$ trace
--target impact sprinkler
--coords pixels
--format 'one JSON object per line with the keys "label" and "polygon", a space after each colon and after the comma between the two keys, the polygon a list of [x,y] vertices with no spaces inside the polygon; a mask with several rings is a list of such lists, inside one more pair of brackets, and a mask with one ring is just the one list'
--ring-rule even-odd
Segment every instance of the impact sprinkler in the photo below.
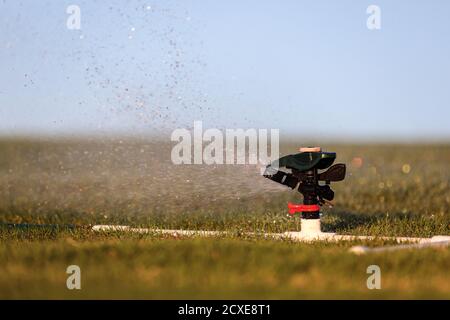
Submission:
{"label": "impact sprinkler", "polygon": [[[320,206],[334,199],[334,192],[330,187],[330,183],[344,180],[346,172],[346,168],[345,164],[338,164],[332,165],[336,158],[336,153],[332,152],[322,152],[321,147],[303,147],[299,149],[300,153],[284,156],[268,165],[264,173],[265,177],[293,189],[297,189],[303,196],[303,204],[298,204],[288,203],[288,208],[289,214],[293,215],[299,212],[301,215],[301,232],[302,236],[325,234],[321,233],[320,224]],[[318,171],[328,169],[328,170],[320,172]]]}

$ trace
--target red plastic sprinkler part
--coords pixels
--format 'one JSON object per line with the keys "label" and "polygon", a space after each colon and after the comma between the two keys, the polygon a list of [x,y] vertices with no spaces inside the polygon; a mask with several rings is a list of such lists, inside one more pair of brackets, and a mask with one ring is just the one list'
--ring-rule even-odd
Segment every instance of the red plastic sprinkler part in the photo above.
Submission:
{"label": "red plastic sprinkler part", "polygon": [[290,203],[289,201],[288,206],[289,215],[290,214],[292,215],[298,212],[315,212],[320,210],[320,206],[316,204],[314,205],[296,204]]}

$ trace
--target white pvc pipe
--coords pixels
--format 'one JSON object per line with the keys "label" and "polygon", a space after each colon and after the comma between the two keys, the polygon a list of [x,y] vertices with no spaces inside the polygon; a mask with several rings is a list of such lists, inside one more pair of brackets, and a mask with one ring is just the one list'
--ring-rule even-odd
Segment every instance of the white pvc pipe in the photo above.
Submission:
{"label": "white pvc pipe", "polygon": [[[345,235],[340,235],[333,233],[328,233],[320,232],[320,221],[302,221],[302,232],[270,233],[263,233],[245,232],[244,235],[258,235],[275,239],[288,239],[293,241],[304,242],[327,241],[331,242],[361,240],[375,240],[377,239],[394,241],[398,243],[405,243],[412,242],[418,244],[425,244],[450,241],[450,236],[437,236],[430,238],[404,237],[389,237],[367,236]],[[92,226],[92,231],[100,231],[107,232],[116,231],[138,233],[145,234],[149,233],[160,234],[165,234],[175,236],[192,236],[215,237],[223,236],[233,234],[228,231],[214,231],[192,230],[179,230],[159,229],[137,228],[132,228],[128,226],[100,225]],[[369,252],[365,247],[359,251]]]}
{"label": "white pvc pipe", "polygon": [[213,231],[191,230],[180,230],[160,229],[138,228],[134,228],[127,226],[105,225],[96,225],[92,227],[92,231],[115,232],[117,231],[122,232],[126,232],[146,234],[148,233],[163,234],[187,236],[219,236],[229,234],[225,231]]}
{"label": "white pvc pipe", "polygon": [[434,247],[443,247],[450,246],[450,236],[435,236],[431,238],[430,237],[430,241],[426,242],[399,245],[383,247],[379,247],[371,248],[364,246],[355,246],[350,248],[350,252],[354,253],[358,255],[369,253],[374,253],[394,251],[408,249],[420,249]]}

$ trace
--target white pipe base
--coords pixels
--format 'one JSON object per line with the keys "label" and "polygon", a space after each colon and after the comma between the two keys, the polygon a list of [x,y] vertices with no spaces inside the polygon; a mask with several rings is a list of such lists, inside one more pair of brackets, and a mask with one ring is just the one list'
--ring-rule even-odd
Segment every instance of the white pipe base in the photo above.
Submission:
{"label": "white pipe base", "polygon": [[304,235],[313,234],[321,233],[321,224],[320,219],[301,219],[301,233],[306,234]]}

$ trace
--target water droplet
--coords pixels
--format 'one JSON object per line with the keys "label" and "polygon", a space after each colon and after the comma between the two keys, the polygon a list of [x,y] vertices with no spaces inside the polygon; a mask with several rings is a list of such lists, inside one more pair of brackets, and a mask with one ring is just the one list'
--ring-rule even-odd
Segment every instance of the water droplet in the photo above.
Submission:
{"label": "water droplet", "polygon": [[411,166],[408,164],[404,164],[402,167],[402,172],[406,174],[408,174],[411,170]]}

